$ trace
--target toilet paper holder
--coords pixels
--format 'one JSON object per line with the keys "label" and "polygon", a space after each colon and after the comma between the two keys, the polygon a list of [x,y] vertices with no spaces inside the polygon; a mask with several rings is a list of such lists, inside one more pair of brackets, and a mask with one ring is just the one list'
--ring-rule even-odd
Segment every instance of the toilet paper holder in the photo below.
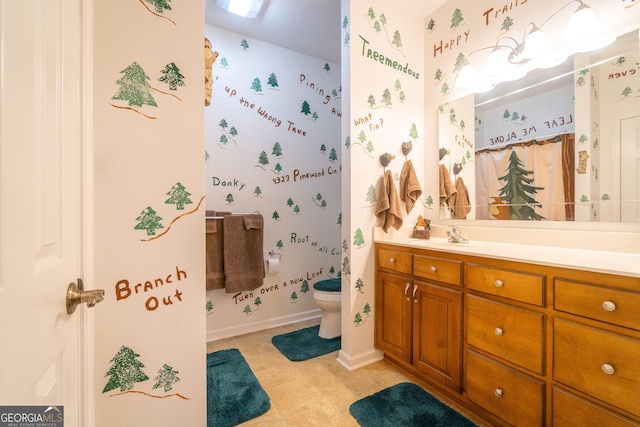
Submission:
{"label": "toilet paper holder", "polygon": [[272,250],[270,250],[268,254],[270,258],[276,258],[280,260],[282,259],[281,254],[276,252]]}

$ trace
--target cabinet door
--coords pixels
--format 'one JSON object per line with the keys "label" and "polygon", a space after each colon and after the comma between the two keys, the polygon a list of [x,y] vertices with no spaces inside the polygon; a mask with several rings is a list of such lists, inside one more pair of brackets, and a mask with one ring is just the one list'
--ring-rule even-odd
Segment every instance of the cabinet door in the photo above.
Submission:
{"label": "cabinet door", "polygon": [[419,281],[415,281],[416,290],[413,294],[414,310],[414,335],[413,362],[420,372],[441,383],[459,392],[461,391],[462,327],[462,292]]}
{"label": "cabinet door", "polygon": [[410,292],[412,286],[410,278],[402,276],[379,272],[377,280],[375,302],[376,300],[376,310],[375,319],[376,325],[375,346],[389,356],[411,363],[412,337],[412,316],[413,304]]}

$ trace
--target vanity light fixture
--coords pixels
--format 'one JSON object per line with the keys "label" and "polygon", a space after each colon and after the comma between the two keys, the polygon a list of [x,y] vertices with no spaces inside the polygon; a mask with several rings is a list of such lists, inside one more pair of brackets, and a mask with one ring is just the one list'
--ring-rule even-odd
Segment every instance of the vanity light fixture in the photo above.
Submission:
{"label": "vanity light fixture", "polygon": [[249,18],[253,18],[257,17],[261,10],[264,2],[264,0],[216,0],[219,7],[229,12],[242,17]]}
{"label": "vanity light fixture", "polygon": [[[498,77],[500,81],[514,80],[522,77],[526,74],[526,70],[518,65],[533,61],[536,68],[547,68],[565,61],[567,55],[546,55],[552,50],[548,39],[542,28],[550,21],[566,9],[578,2],[578,7],[571,17],[563,36],[566,42],[574,44],[574,49],[584,52],[595,50],[612,43],[615,39],[600,39],[595,42],[584,42],[593,39],[593,35],[598,33],[600,26],[592,9],[581,0],[572,0],[553,13],[539,25],[531,21],[526,27],[521,41],[509,36],[501,37],[495,45],[483,47],[473,51],[464,58],[464,62],[458,73],[455,84],[460,87],[470,87],[481,81]],[[477,73],[469,61],[470,57],[478,52],[484,51],[492,49],[485,68],[482,73]]]}

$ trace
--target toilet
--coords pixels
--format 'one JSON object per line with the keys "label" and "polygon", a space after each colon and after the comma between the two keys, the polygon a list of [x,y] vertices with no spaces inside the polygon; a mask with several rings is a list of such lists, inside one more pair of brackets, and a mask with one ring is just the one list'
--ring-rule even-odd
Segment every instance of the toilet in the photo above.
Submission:
{"label": "toilet", "polygon": [[314,290],[314,301],[322,311],[322,316],[318,336],[327,339],[337,337],[341,335],[341,278],[333,278],[316,282],[313,286]]}

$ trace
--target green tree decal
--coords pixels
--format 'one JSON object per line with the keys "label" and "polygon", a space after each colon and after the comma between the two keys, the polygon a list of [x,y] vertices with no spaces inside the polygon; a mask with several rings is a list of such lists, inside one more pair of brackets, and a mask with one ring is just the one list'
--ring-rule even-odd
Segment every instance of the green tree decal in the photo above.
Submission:
{"label": "green tree decal", "polygon": [[261,197],[262,193],[262,191],[260,187],[258,186],[256,186],[253,192],[254,196],[259,197]]}
{"label": "green tree decal", "polygon": [[274,73],[271,73],[268,78],[267,84],[273,88],[275,88],[279,86],[278,82],[277,77]]}
{"label": "green tree decal", "polygon": [[284,246],[283,242],[281,241],[283,240],[278,240],[277,244],[276,242],[276,246],[278,249],[282,249]]}
{"label": "green tree decal", "polygon": [[427,25],[427,29],[432,32],[435,27],[435,23],[434,19],[430,19],[430,20]]}
{"label": "green tree decal", "polygon": [[331,161],[336,161],[338,159],[337,156],[337,152],[334,147],[330,150],[329,159]]}
{"label": "green tree decal", "polygon": [[363,293],[362,288],[364,287],[364,283],[363,283],[362,279],[359,278],[356,282],[355,288],[358,292]]}
{"label": "green tree decal", "polygon": [[271,155],[272,154],[275,156],[279,157],[283,155],[282,147],[281,146],[279,142],[276,142],[273,147]]}
{"label": "green tree decal", "polygon": [[278,173],[280,173],[282,171],[282,167],[280,163],[276,163],[275,168],[274,166],[274,170]]}
{"label": "green tree decal", "polygon": [[376,17],[374,10],[370,7],[367,12],[367,16],[372,20],[374,20]]}
{"label": "green tree decal", "polygon": [[297,205],[295,205],[293,209],[293,212],[297,214],[299,214],[301,210],[299,206]]}
{"label": "green tree decal", "polygon": [[225,145],[228,143],[228,137],[224,134],[222,134],[219,139],[219,142]]}
{"label": "green tree decal", "polygon": [[372,185],[371,184],[367,191],[367,194],[365,200],[366,201],[372,204],[376,204],[378,202],[376,188]]}
{"label": "green tree decal", "polygon": [[175,204],[177,210],[184,210],[184,205],[193,203],[189,198],[192,193],[187,192],[185,187],[178,181],[171,189],[166,195],[170,197],[164,202],[167,204]]}
{"label": "green tree decal", "polygon": [[225,197],[225,201],[229,204],[232,204],[234,202],[234,198],[232,194],[230,193]]}
{"label": "green tree decal", "polygon": [[342,268],[342,272],[347,275],[351,274],[350,273],[350,261],[348,256],[345,256],[343,260]]}
{"label": "green tree decal", "polygon": [[244,50],[248,50],[249,46],[249,44],[247,40],[246,39],[242,39],[240,43],[240,45],[243,49]]}
{"label": "green tree decal", "polygon": [[445,82],[442,86],[441,91],[441,93],[445,95],[449,93],[450,89],[449,84]]}
{"label": "green tree decal", "polygon": [[366,303],[364,307],[363,308],[363,313],[368,316],[371,312],[372,311],[371,307],[369,303]]}
{"label": "green tree decal", "polygon": [[156,12],[161,13],[163,13],[165,9],[166,10],[171,10],[171,6],[168,4],[172,1],[170,0],[144,0],[148,3],[149,3],[154,6]]}
{"label": "green tree decal", "polygon": [[461,10],[457,8],[456,8],[453,14],[450,27],[451,29],[456,28],[464,21]]}
{"label": "green tree decal", "polygon": [[314,111],[312,115],[313,120],[316,120],[316,122],[319,117],[316,111]]}
{"label": "green tree decal", "polygon": [[228,59],[225,57],[223,57],[219,62],[222,67],[226,69],[227,67],[228,69],[229,62],[228,64]]}
{"label": "green tree decal", "polygon": [[501,29],[505,31],[505,32],[509,30],[512,25],[514,24],[512,19],[511,18],[507,16],[503,21],[501,28]]}
{"label": "green tree decal", "polygon": [[327,149],[325,144],[321,144],[320,150],[323,155],[325,154]]}
{"label": "green tree decal", "polygon": [[296,291],[292,292],[291,297],[290,297],[292,301],[292,302],[296,302],[296,301],[298,298],[298,296],[296,292],[294,292]]}
{"label": "green tree decal", "polygon": [[342,24],[342,28],[345,29],[347,28],[349,21],[348,17],[346,16],[344,16]]}
{"label": "green tree decal", "polygon": [[145,365],[136,359],[141,355],[136,353],[130,348],[123,345],[113,358],[109,361],[113,363],[105,375],[110,377],[102,392],[105,393],[118,388],[122,392],[133,389],[135,383],[148,380],[150,378],[141,370]]}
{"label": "green tree decal", "polygon": [[392,105],[391,96],[389,89],[385,89],[383,92],[382,97],[382,103],[387,106],[391,106]]}
{"label": "green tree decal", "polygon": [[429,195],[426,200],[426,202],[427,206],[432,206],[434,202],[433,198]]}
{"label": "green tree decal", "polygon": [[280,219],[280,215],[279,214],[276,209],[276,211],[273,212],[272,217],[274,220],[278,221]]}
{"label": "green tree decal", "polygon": [[129,106],[133,105],[141,107],[145,104],[157,107],[156,102],[151,94],[152,88],[148,82],[149,78],[141,67],[135,61],[119,73],[124,75],[115,82],[121,87],[111,99],[128,101]]}
{"label": "green tree decal", "polygon": [[621,94],[624,98],[625,98],[632,94],[632,90],[629,86],[625,87]]}
{"label": "green tree decal", "polygon": [[184,76],[181,74],[179,69],[174,62],[170,62],[172,63],[166,65],[164,69],[161,71],[162,75],[157,79],[160,81],[169,85],[169,90],[177,90],[177,86],[184,86]]}
{"label": "green tree decal", "polygon": [[329,64],[327,63],[325,63],[324,67],[323,67],[326,72],[329,73],[331,70],[331,68]]}
{"label": "green tree decal", "polygon": [[460,52],[456,58],[454,65],[454,72],[458,72],[464,65],[466,61],[465,55],[461,53]]}
{"label": "green tree decal", "polygon": [[258,308],[262,303],[261,299],[260,297],[256,297],[254,301],[254,306],[255,304]]}
{"label": "green tree decal", "polygon": [[354,322],[358,327],[362,322],[363,320],[361,315],[360,312],[357,312],[354,318]]}
{"label": "green tree decal", "polygon": [[262,88],[260,79],[256,77],[253,81],[251,87],[255,92],[262,92]]}
{"label": "green tree decal", "polygon": [[392,45],[398,48],[402,48],[402,45],[401,36],[398,30],[396,30],[393,35],[393,38]]}
{"label": "green tree decal", "polygon": [[443,75],[442,71],[439,69],[437,69],[435,73],[434,78],[436,81],[440,81]]}
{"label": "green tree decal", "polygon": [[304,280],[301,286],[300,292],[304,294],[309,292],[310,290],[310,288],[307,280]]}
{"label": "green tree decal", "polygon": [[206,311],[209,312],[213,311],[214,307],[212,301],[207,301],[206,306]]}
{"label": "green tree decal", "polygon": [[160,222],[163,218],[157,215],[156,211],[150,207],[146,207],[136,219],[136,221],[140,221],[134,227],[134,229],[139,230],[146,230],[148,236],[155,235],[155,229],[165,228]]}
{"label": "green tree decal", "polygon": [[153,381],[157,382],[153,385],[152,389],[156,389],[162,387],[166,393],[172,389],[172,385],[181,379],[176,375],[180,372],[174,370],[170,365],[164,364],[157,374]]}
{"label": "green tree decal", "polygon": [[362,230],[359,228],[357,228],[354,234],[353,245],[357,246],[361,246],[365,244],[365,243]]}
{"label": "green tree decal", "polygon": [[286,202],[287,206],[292,207],[295,203],[290,197]]}
{"label": "green tree decal", "polygon": [[259,164],[264,166],[268,164],[269,164],[268,156],[266,152],[264,151],[262,151],[259,156],[258,162]]}
{"label": "green tree decal", "polygon": [[244,314],[248,316],[249,315],[252,313],[251,307],[248,304],[244,307],[243,312]]}
{"label": "green tree decal", "polygon": [[227,123],[226,119],[222,118],[219,123],[219,127],[223,128],[221,129],[226,129],[228,126],[228,121]]}
{"label": "green tree decal", "polygon": [[308,102],[306,100],[302,102],[301,109],[301,113],[307,115],[311,114],[310,106]]}
{"label": "green tree decal", "polygon": [[375,97],[374,99],[373,95],[369,95],[367,102],[371,108],[372,107],[376,104]]}
{"label": "green tree decal", "polygon": [[533,206],[542,207],[530,194],[534,194],[538,191],[545,188],[532,186],[531,184],[535,179],[527,177],[534,172],[523,168],[524,165],[513,150],[509,158],[509,162],[506,175],[498,178],[498,180],[505,181],[505,185],[500,189],[500,194],[505,202],[509,204],[510,219],[523,220],[540,220],[545,218],[535,212]]}

